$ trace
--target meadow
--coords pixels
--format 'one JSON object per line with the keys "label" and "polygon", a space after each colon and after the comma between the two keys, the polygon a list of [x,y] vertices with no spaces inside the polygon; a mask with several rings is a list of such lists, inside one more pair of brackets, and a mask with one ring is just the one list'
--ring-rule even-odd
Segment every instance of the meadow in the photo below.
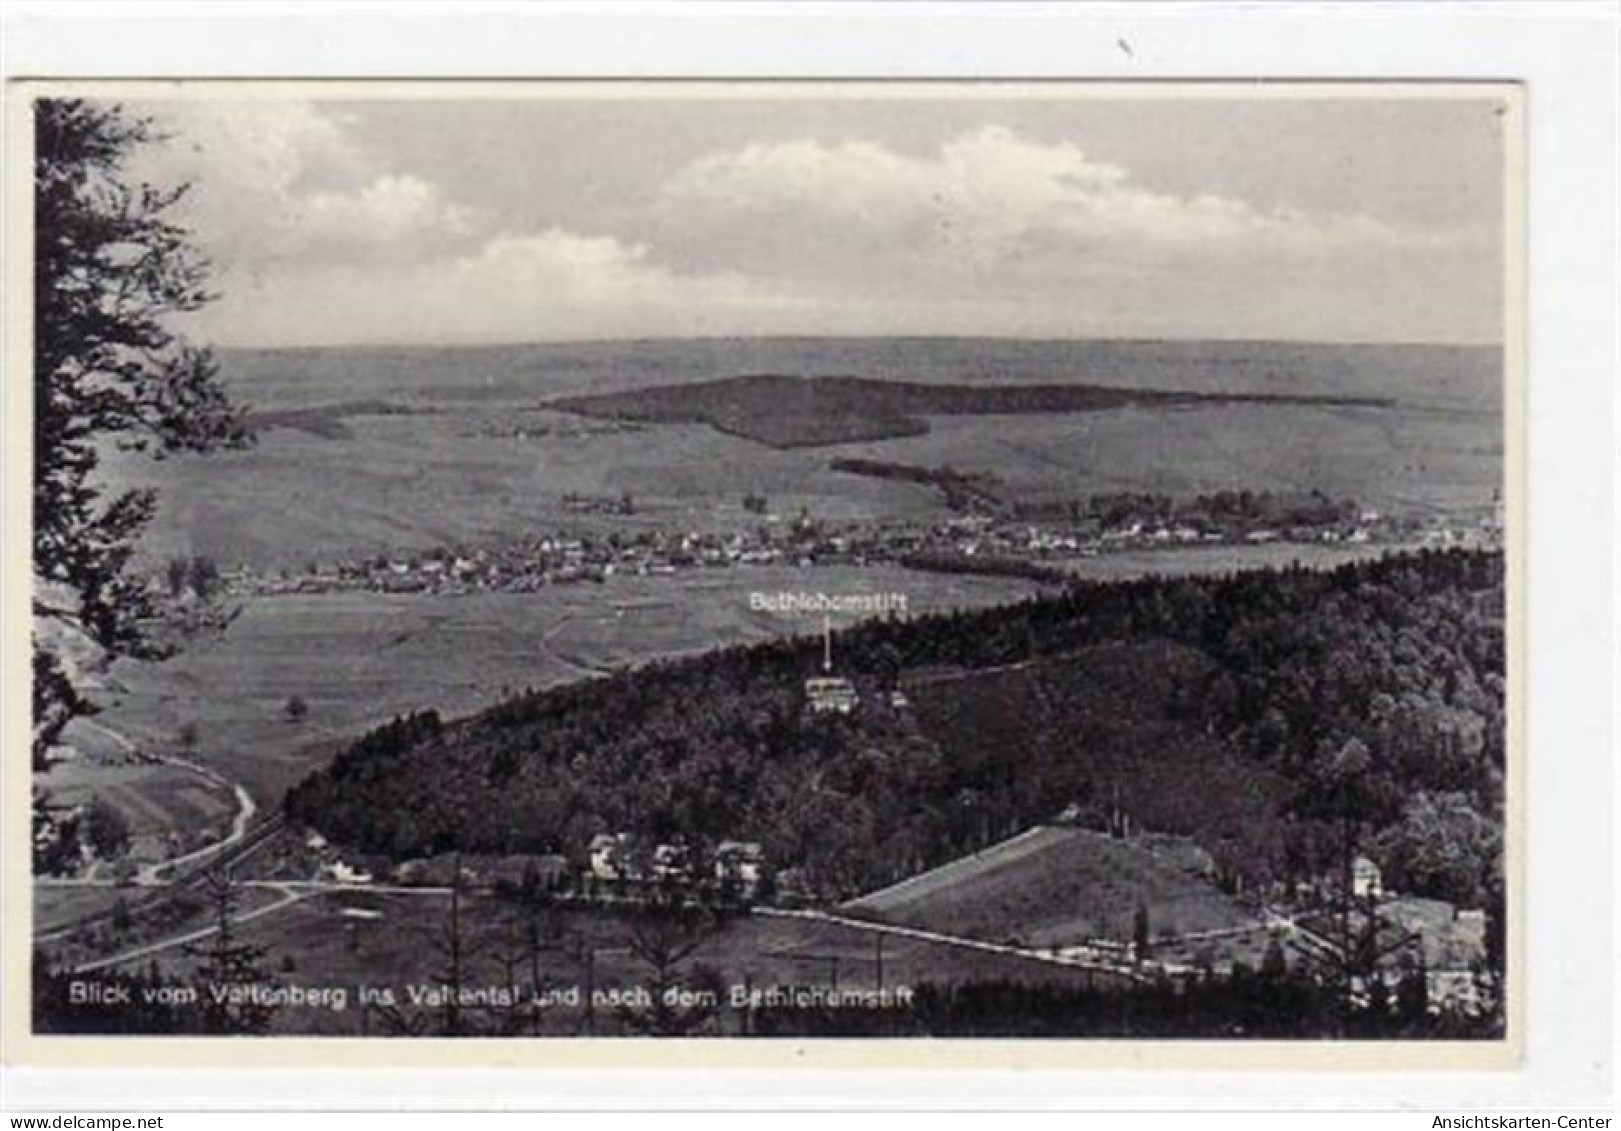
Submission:
{"label": "meadow", "polygon": [[210,780],[183,768],[167,764],[132,761],[110,761],[92,754],[55,765],[39,779],[55,804],[72,807],[100,799],[118,811],[127,823],[130,836],[128,858],[137,863],[154,863],[177,854],[185,848],[224,835],[237,806],[230,792]]}
{"label": "meadow", "polygon": [[1068,947],[1096,939],[1130,942],[1139,906],[1148,913],[1151,937],[1228,929],[1246,923],[1251,917],[1198,870],[1201,853],[1189,842],[1164,837],[1122,839],[1083,829],[1047,825],[850,903],[850,912],[894,923],[999,942],[1013,940],[1035,947]]}
{"label": "meadow", "polygon": [[[531,594],[483,593],[454,596],[352,592],[250,598],[223,634],[195,638],[179,655],[162,663],[121,662],[112,671],[114,689],[97,721],[153,752],[180,752],[180,733],[189,723],[196,728],[195,757],[244,785],[263,808],[275,807],[284,791],[356,735],[401,713],[433,706],[447,719],[485,708],[509,692],[584,678],[609,667],[779,636],[820,632],[820,619],[784,618],[749,608],[749,592],[813,587],[830,593],[904,592],[916,612],[1002,604],[1034,590],[1019,580],[921,573],[890,567],[758,567],[687,572],[665,577],[614,577],[603,585],[556,586]],[[308,714],[294,722],[284,707],[294,695],[306,701]],[[849,616],[835,615],[834,628],[850,623]]]}
{"label": "meadow", "polygon": [[[1501,364],[1495,350],[1430,347],[1318,346],[1262,343],[1048,342],[940,339],[762,339],[573,344],[458,349],[255,351],[225,353],[221,373],[233,392],[270,422],[250,451],[152,462],[110,454],[110,481],[158,488],[161,509],[142,551],[147,563],[194,552],[263,569],[497,538],[527,529],[641,527],[725,529],[759,523],[741,504],[744,494],[764,495],[774,513],[844,521],[941,517],[947,511],[929,486],[845,475],[828,466],[836,459],[870,459],[993,474],[1019,495],[1070,497],[1108,491],[1320,490],[1386,510],[1486,509],[1502,477]],[[692,422],[615,431],[548,406],[570,395],[699,382],[745,372],[830,373],[973,386],[1067,382],[1231,396],[1310,396],[1392,400],[1388,407],[1317,404],[1200,403],[1053,415],[926,415],[928,434],[802,449],[777,449]],[[561,499],[570,493],[634,498],[636,514],[611,518],[570,514]]]}

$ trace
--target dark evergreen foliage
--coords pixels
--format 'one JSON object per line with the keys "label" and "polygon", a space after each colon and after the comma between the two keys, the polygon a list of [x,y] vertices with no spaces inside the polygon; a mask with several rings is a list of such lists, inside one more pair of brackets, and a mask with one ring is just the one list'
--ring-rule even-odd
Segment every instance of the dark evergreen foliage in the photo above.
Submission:
{"label": "dark evergreen foliage", "polygon": [[[34,240],[33,568],[37,578],[59,588],[35,594],[35,613],[86,637],[112,655],[149,652],[137,625],[150,608],[142,587],[126,573],[136,537],[153,512],[155,498],[150,491],[130,490],[107,497],[95,473],[109,441],[135,450],[200,451],[245,444],[250,437],[241,413],[226,397],[211,353],[188,344],[169,329],[168,316],[198,309],[208,301],[206,261],[170,215],[187,188],[129,183],[125,168],[134,151],[159,140],[148,123],[112,106],[77,100],[42,100],[35,103]],[[72,717],[89,709],[55,650],[36,633],[34,645],[34,753],[37,762]]]}
{"label": "dark evergreen foliage", "polygon": [[[702,846],[726,838],[761,840],[775,866],[799,868],[815,894],[839,897],[936,863],[1114,789],[1126,797],[1138,826],[1193,833],[1208,842],[1232,883],[1317,875],[1332,866],[1340,837],[1322,767],[1353,740],[1367,753],[1356,804],[1369,832],[1396,858],[1408,808],[1421,793],[1445,791],[1500,828],[1503,772],[1503,648],[1490,605],[1503,584],[1500,554],[1454,551],[1397,556],[1323,572],[1294,568],[1212,577],[1076,583],[1061,594],[988,610],[866,622],[838,636],[842,670],[864,689],[863,706],[850,717],[807,712],[801,682],[819,668],[820,641],[801,637],[659,662],[603,679],[521,694],[472,719],[450,724],[402,720],[372,734],[288,794],[288,814],[349,845],[399,858],[445,851],[565,851],[579,857],[591,834],[620,830]],[[898,656],[915,710],[891,710],[877,690],[894,681]],[[1470,884],[1490,878],[1496,861],[1474,863]]]}

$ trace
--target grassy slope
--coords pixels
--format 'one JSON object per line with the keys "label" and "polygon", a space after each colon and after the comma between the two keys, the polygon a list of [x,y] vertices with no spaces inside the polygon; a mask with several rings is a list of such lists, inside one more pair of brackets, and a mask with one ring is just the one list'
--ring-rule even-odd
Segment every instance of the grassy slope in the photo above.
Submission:
{"label": "grassy slope", "polygon": [[1036,946],[1073,944],[1092,938],[1130,939],[1134,912],[1140,903],[1148,907],[1153,934],[1169,928],[1181,933],[1233,927],[1248,918],[1234,902],[1186,866],[1186,857],[1158,850],[1142,839],[1120,840],[1085,829],[1043,827],[856,901],[848,908],[890,922],[998,941],[1017,939]]}
{"label": "grassy slope", "polygon": [[[448,717],[479,711],[511,689],[546,686],[586,677],[592,669],[816,630],[820,622],[750,611],[748,592],[813,586],[834,593],[903,589],[919,611],[1000,604],[1029,593],[1031,585],[1017,580],[920,574],[894,567],[818,569],[815,573],[774,566],[730,571],[695,571],[668,578],[615,577],[606,585],[558,586],[531,594],[479,594],[460,597],[350,593],[255,598],[222,636],[194,640],[179,655],[163,663],[120,663],[115,672],[121,692],[107,695],[99,721],[148,750],[178,753],[177,731],[194,721],[200,735],[195,757],[245,785],[262,806],[275,806],[284,790],[362,732],[400,713],[433,706]],[[303,722],[289,723],[282,708],[293,694],[304,698],[311,711]]]}
{"label": "grassy slope", "polygon": [[[1501,476],[1501,419],[1489,353],[1171,343],[1111,347],[1073,343],[738,343],[625,345],[592,363],[576,350],[536,351],[333,351],[233,354],[226,358],[226,378],[265,420],[299,427],[267,427],[252,450],[160,460],[113,452],[104,466],[110,489],[151,486],[159,492],[159,515],[142,542],[143,561],[159,565],[168,555],[199,553],[265,568],[497,538],[528,526],[745,528],[759,523],[740,503],[745,492],[766,495],[774,512],[840,520],[938,517],[946,512],[935,492],[907,483],[852,476],[830,469],[829,457],[860,458],[994,474],[1010,496],[1067,498],[1108,491],[1320,490],[1380,508],[1486,507]],[[774,448],[692,422],[605,435],[577,416],[535,407],[548,395],[604,392],[739,372],[856,372],[952,385],[1039,386],[1071,372],[1102,385],[1274,396],[1309,389],[1346,397],[1398,395],[1396,408],[1228,400],[1133,405],[1104,412],[923,416],[911,435],[849,440],[835,449]],[[635,497],[637,515],[610,519],[573,515],[560,501],[568,493]],[[494,434],[518,425],[535,430],[528,440]],[[355,414],[355,408],[393,408],[388,414]]]}
{"label": "grassy slope", "polygon": [[[128,823],[131,838],[130,857],[141,861],[158,860],[171,853],[170,838],[175,835],[204,838],[222,834],[237,807],[230,791],[188,770],[166,764],[117,759],[106,755],[88,754],[77,759],[56,764],[37,779],[58,806],[74,807],[99,798],[121,813]],[[83,730],[77,727],[68,731],[69,741],[76,741]]]}

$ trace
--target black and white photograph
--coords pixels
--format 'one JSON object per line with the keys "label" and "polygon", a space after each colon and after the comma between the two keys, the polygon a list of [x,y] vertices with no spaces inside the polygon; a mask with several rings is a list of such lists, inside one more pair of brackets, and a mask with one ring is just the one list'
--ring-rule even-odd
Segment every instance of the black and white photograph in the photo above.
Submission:
{"label": "black and white photograph", "polygon": [[32,476],[29,1029],[33,1037],[630,1039],[1438,1043],[1502,1049],[1515,1037],[1518,876],[1516,529],[1521,88],[1507,83],[734,82],[104,85],[31,96]]}

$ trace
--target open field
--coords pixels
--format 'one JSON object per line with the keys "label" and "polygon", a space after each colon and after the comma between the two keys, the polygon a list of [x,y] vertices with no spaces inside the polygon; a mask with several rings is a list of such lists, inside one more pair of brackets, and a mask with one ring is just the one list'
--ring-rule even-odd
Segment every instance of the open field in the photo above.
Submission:
{"label": "open field", "polygon": [[201,776],[168,764],[127,763],[120,765],[105,765],[95,758],[56,763],[40,780],[58,803],[72,806],[89,801],[92,796],[101,796],[118,808],[129,822],[133,837],[161,835],[174,827],[194,828],[227,822],[236,809],[229,791]]}
{"label": "open field", "polygon": [[[1502,474],[1500,363],[1493,350],[1207,343],[792,339],[788,340],[612,343],[483,349],[252,351],[225,355],[222,375],[245,401],[288,427],[267,428],[253,450],[152,462],[115,457],[108,464],[114,481],[157,486],[161,511],[142,549],[150,562],[193,552],[262,569],[501,537],[526,528],[627,529],[651,525],[730,529],[759,522],[741,506],[744,493],[765,495],[774,513],[844,520],[944,516],[938,494],[925,485],[848,476],[829,469],[833,458],[872,459],[996,475],[1011,493],[1065,497],[1126,489],[1184,494],[1225,489],[1318,490],[1386,509],[1486,508]],[[690,423],[616,431],[541,406],[553,397],[710,380],[742,372],[829,373],[981,387],[1070,383],[1231,396],[1394,398],[1394,407],[1237,403],[1122,408],[1055,415],[921,416],[928,433],[815,449],[779,450]],[[570,515],[561,499],[569,493],[634,497],[635,515]]]}
{"label": "open field", "polygon": [[[230,790],[200,774],[175,765],[126,758],[114,760],[102,755],[89,755],[55,764],[37,779],[56,804],[72,808],[98,798],[117,809],[128,823],[130,834],[129,858],[138,863],[156,862],[174,854],[181,846],[220,835],[237,809]],[[68,732],[72,741],[81,727]]]}
{"label": "open field", "polygon": [[1148,909],[1151,935],[1196,933],[1237,927],[1252,918],[1192,866],[1199,854],[1182,842],[1136,838],[1122,840],[1089,830],[1044,826],[850,903],[849,911],[908,926],[949,931],[990,941],[1019,940],[1034,947],[1069,946],[1100,938],[1126,943],[1132,936],[1134,914],[1140,905]]}
{"label": "open field", "polygon": [[[223,634],[194,640],[176,657],[162,664],[122,663],[113,670],[118,690],[97,720],[151,751],[175,751],[182,726],[196,723],[197,758],[245,785],[263,809],[275,807],[285,789],[327,758],[339,744],[400,713],[434,706],[448,719],[490,705],[508,691],[578,679],[613,665],[820,630],[820,619],[783,618],[749,609],[749,592],[812,587],[835,594],[894,590],[906,593],[914,612],[1005,603],[1033,591],[1020,580],[920,573],[895,567],[761,568],[688,572],[668,577],[617,577],[602,585],[556,586],[531,594],[482,593],[451,597],[354,592],[252,598]],[[296,694],[309,704],[306,718],[289,722],[283,707]]]}
{"label": "open field", "polygon": [[1399,404],[1392,408],[1238,404],[1153,408],[1138,406],[1103,412],[1050,416],[932,417],[930,433],[876,444],[850,444],[827,450],[840,457],[879,459],[931,467],[948,465],[966,472],[996,474],[1005,497],[1070,498],[1118,491],[1151,492],[1181,497],[1230,489],[1322,492],[1334,498],[1348,497],[1387,513],[1427,513],[1442,509],[1486,511],[1502,474],[1500,417],[1491,412]]}
{"label": "open field", "polygon": [[[205,554],[225,565],[245,564],[265,570],[464,543],[496,542],[530,530],[604,533],[654,528],[728,531],[756,527],[762,520],[742,507],[745,494],[765,495],[773,513],[791,518],[804,509],[821,519],[849,522],[944,513],[930,491],[913,485],[858,479],[832,471],[814,451],[780,452],[695,424],[637,432],[554,434],[538,441],[482,432],[520,420],[537,429],[580,419],[545,410],[509,410],[476,405],[433,414],[356,416],[343,420],[349,436],[333,439],[286,427],[265,431],[251,450],[117,468],[128,482],[157,487],[160,513],[141,549],[153,565],[173,555]],[[563,502],[568,494],[633,498],[636,513],[625,516],[573,514]]]}
{"label": "open field", "polygon": [[[880,460],[996,476],[1007,497],[1070,498],[1126,489],[1184,495],[1231,489],[1321,491],[1390,513],[1487,512],[1502,469],[1499,424],[1495,415],[1412,410],[1233,405],[1216,408],[1128,409],[1064,416],[941,417],[929,435],[816,449],[777,450],[694,424],[667,424],[636,432],[526,440],[466,433],[482,425],[506,422],[511,414],[481,407],[433,414],[351,417],[349,438],[329,439],[288,428],[266,431],[252,450],[124,468],[128,482],[158,487],[160,513],[142,550],[149,563],[192,552],[263,570],[453,544],[497,541],[527,529],[601,533],[652,528],[733,531],[760,523],[742,504],[744,494],[763,495],[778,516],[809,514],[828,521],[925,520],[949,516],[938,491],[928,485],[844,474],[829,466],[833,459]],[[571,514],[562,499],[569,494],[634,498],[635,514],[616,516]],[[561,416],[535,411],[522,417],[538,424]]]}
{"label": "open field", "polygon": [[102,887],[55,887],[35,886],[33,890],[31,935],[45,934],[71,925],[112,908],[120,896],[118,889]]}

